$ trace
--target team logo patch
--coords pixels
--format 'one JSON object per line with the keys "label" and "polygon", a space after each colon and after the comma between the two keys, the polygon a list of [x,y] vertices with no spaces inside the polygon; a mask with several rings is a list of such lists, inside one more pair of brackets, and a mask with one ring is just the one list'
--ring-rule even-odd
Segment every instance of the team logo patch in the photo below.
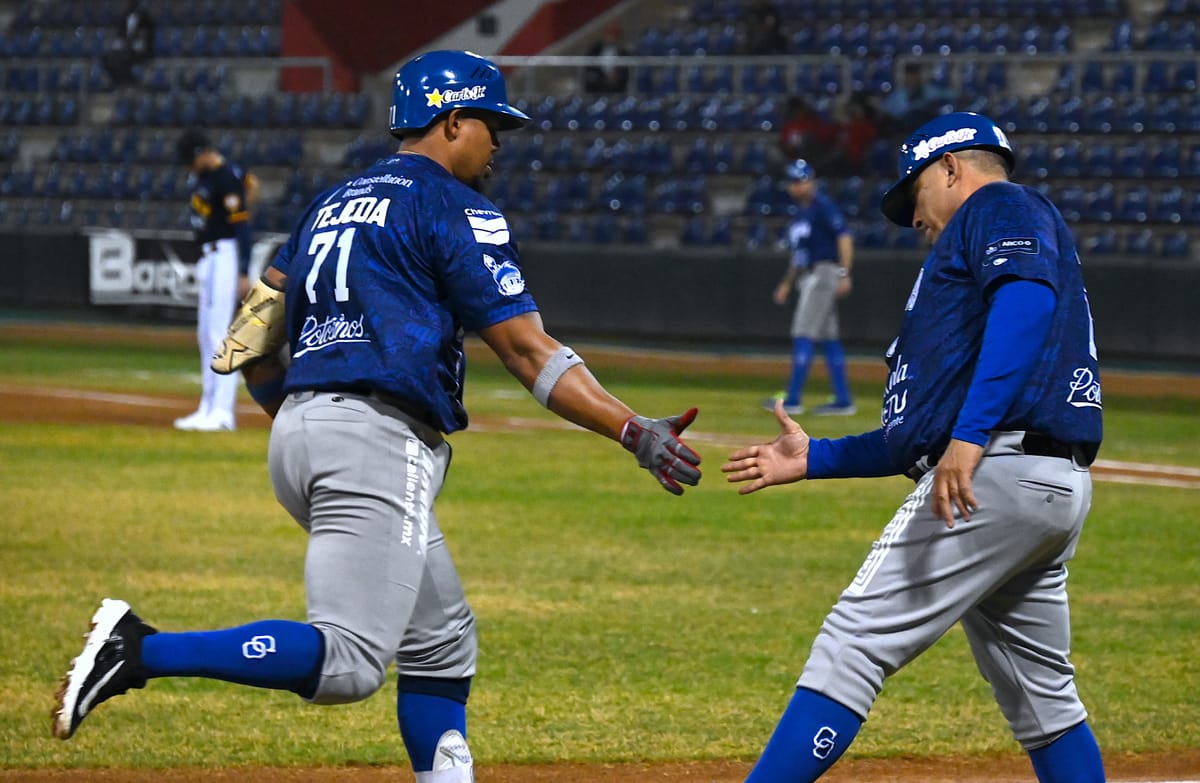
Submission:
{"label": "team logo patch", "polygon": [[836,731],[828,726],[822,726],[814,736],[813,743],[814,744],[813,753],[814,757],[822,760],[827,759],[830,753],[835,748],[835,741],[838,735]]}
{"label": "team logo patch", "polygon": [[266,655],[276,652],[276,640],[271,635],[258,635],[243,643],[242,648],[243,656],[248,659],[260,659],[266,657]]}
{"label": "team logo patch", "polygon": [[482,258],[484,265],[491,273],[500,293],[506,296],[516,296],[525,291],[525,282],[518,266],[510,260],[498,261],[490,255],[484,254]]}
{"label": "team logo patch", "polygon": [[477,242],[482,244],[501,245],[509,243],[510,239],[510,230],[505,218],[497,212],[487,210],[467,209],[465,212]]}
{"label": "team logo patch", "polygon": [[1036,255],[1040,253],[1040,246],[1039,239],[1035,237],[1009,237],[990,242],[985,251],[985,255],[990,256],[1000,253],[1008,254],[1017,253]]}
{"label": "team logo patch", "polygon": [[234,193],[230,193],[225,196],[224,201],[224,205],[227,211],[231,213],[239,211],[241,206],[241,201],[238,195]]}

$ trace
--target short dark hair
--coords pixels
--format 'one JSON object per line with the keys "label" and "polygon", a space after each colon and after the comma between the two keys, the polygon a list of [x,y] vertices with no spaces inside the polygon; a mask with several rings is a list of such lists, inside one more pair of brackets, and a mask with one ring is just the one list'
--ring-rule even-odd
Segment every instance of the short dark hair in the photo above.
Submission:
{"label": "short dark hair", "polygon": [[206,134],[198,130],[187,130],[178,140],[176,148],[178,161],[184,165],[191,165],[199,153],[212,147]]}

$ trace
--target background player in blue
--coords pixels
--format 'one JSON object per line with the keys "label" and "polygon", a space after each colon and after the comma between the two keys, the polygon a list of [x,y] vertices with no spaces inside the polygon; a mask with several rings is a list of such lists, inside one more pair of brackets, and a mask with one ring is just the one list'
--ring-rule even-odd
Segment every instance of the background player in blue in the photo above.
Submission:
{"label": "background player in blue", "polygon": [[201,251],[196,271],[198,296],[197,313],[197,336],[201,361],[202,396],[197,411],[174,421],[176,429],[196,431],[235,430],[235,408],[240,379],[235,375],[220,375],[210,368],[210,359],[222,341],[240,300],[249,286],[247,277],[252,242],[249,208],[256,189],[255,178],[223,157],[202,132],[193,130],[184,133],[177,142],[178,161],[189,168],[192,187],[190,199],[195,237]]}
{"label": "background player in blue", "polygon": [[[819,344],[824,354],[834,393],[834,400],[813,410],[817,415],[851,415],[856,412],[847,378],[845,356],[839,335],[837,300],[850,292],[853,261],[853,237],[838,207],[819,187],[813,167],[803,159],[797,159],[787,166],[788,191],[797,208],[787,228],[787,240],[791,253],[787,270],[774,291],[775,304],[785,305],[794,287],[797,297],[790,333],[792,340],[792,362],[789,382],[783,398],[785,410],[791,415],[804,412],[803,395],[815,348]],[[765,401],[764,406],[773,411],[775,398]]]}
{"label": "background player in blue", "polygon": [[155,676],[199,676],[294,692],[317,704],[361,701],[382,687],[390,660],[398,667],[397,720],[419,783],[462,783],[473,779],[473,763],[466,742],[466,704],[477,655],[475,621],[433,510],[451,458],[445,435],[465,428],[463,331],[476,331],[537,400],[564,418],[622,443],[673,494],[699,482],[699,456],[677,438],[695,416],[695,409],[668,419],[642,418],[602,388],[574,351],[547,335],[525,283],[506,219],[474,186],[490,169],[501,131],[521,127],[529,118],[508,104],[503,77],[492,63],[467,51],[438,51],[416,57],[398,71],[390,129],[401,139],[400,151],[316,198],[229,330],[232,338],[258,327],[269,333],[281,313],[279,287],[286,286],[284,332],[290,345],[290,364],[282,377],[270,344],[254,367],[250,392],[274,416],[269,453],[270,474],[279,501],[310,534],[305,571],[308,623],[271,619],[231,629],[199,633],[158,633],[141,622],[126,602],[106,599],[93,618],[94,628],[59,692],[54,731],[67,739],[94,706]]}
{"label": "background player in blue", "polygon": [[775,412],[782,432],[774,441],[735,451],[722,469],[743,494],[804,479],[909,475],[917,485],[888,524],[848,588],[842,593],[815,640],[794,695],[748,780],[752,783],[807,783],[822,775],[850,745],[887,678],[937,641],[956,622],[961,622],[977,664],[1042,783],[1098,783],[1104,780],[1102,760],[1073,680],[1065,563],[1072,557],[1091,501],[1090,465],[1101,442],[1101,394],[1092,323],[1074,239],[1056,208],[1037,190],[1008,181],[1014,155],[1003,132],[982,115],[952,112],[920,127],[899,150],[899,179],[884,196],[881,209],[891,221],[921,231],[932,246],[907,301],[899,334],[887,352],[888,373],[879,430],[839,439],[813,439],[778,405]]}

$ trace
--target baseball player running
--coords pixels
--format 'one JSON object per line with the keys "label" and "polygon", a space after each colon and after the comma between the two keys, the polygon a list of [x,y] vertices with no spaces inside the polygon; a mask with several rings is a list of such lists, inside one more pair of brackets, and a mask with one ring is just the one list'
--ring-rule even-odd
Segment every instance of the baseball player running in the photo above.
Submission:
{"label": "baseball player running", "polygon": [[1071,660],[1066,563],[1073,555],[1091,500],[1090,465],[1102,440],[1101,394],[1092,322],[1074,239],[1056,208],[1036,190],[1007,180],[1015,158],[1006,136],[990,119],[968,112],[940,116],[919,128],[899,150],[899,178],[882,199],[882,211],[892,222],[920,230],[932,246],[908,299],[898,337],[885,354],[890,372],[883,395],[881,429],[838,439],[813,439],[778,405],[775,413],[782,431],[774,441],[737,450],[721,468],[742,494],[804,479],[908,475],[917,482],[820,628],[795,693],[748,780],[752,783],[804,783],[819,778],[849,747],[887,678],[936,642],[956,622],[961,622],[977,664],[1042,783],[1099,783],[1105,779],[1101,757],[1075,686]]}
{"label": "baseball player running", "polygon": [[[816,415],[851,415],[856,412],[847,377],[845,355],[839,337],[837,300],[850,292],[853,261],[853,237],[838,207],[819,187],[814,170],[805,159],[797,159],[787,166],[788,192],[797,208],[787,228],[787,239],[791,254],[787,270],[774,291],[774,303],[784,305],[794,287],[797,297],[791,329],[792,345],[792,364],[789,382],[783,398],[786,412],[793,415],[804,412],[803,394],[815,348],[819,342],[824,354],[834,392],[834,400],[813,410]],[[764,408],[774,410],[775,397],[764,401]]]}
{"label": "baseball player running", "polygon": [[210,359],[224,337],[242,295],[247,287],[252,236],[249,225],[248,192],[253,190],[253,177],[223,157],[199,130],[185,131],[176,144],[179,161],[190,169],[193,188],[190,203],[193,210],[192,222],[201,253],[196,271],[198,292],[197,335],[201,359],[202,395],[198,410],[174,421],[175,429],[194,431],[220,431],[236,429],[235,409],[239,380],[238,375],[221,375],[210,369]]}
{"label": "baseball player running", "polygon": [[[492,62],[466,51],[434,51],[405,63],[396,76],[390,129],[400,140],[400,151],[317,197],[242,308],[213,364],[226,373],[247,362],[250,392],[274,418],[269,447],[270,476],[278,499],[309,534],[305,571],[308,623],[269,619],[230,629],[195,633],[156,633],[122,601],[106,599],[93,618],[94,627],[59,691],[53,733],[66,740],[99,703],[159,676],[198,676],[293,692],[316,704],[362,701],[382,687],[390,660],[398,670],[397,719],[418,783],[462,783],[473,779],[473,761],[466,742],[466,705],[477,658],[475,621],[433,509],[450,464],[451,448],[444,435],[465,429],[463,331],[475,331],[540,403],[571,422],[618,441],[674,495],[700,480],[700,457],[677,437],[697,415],[695,409],[663,420],[640,417],[598,383],[576,352],[547,335],[525,282],[505,217],[475,187],[490,170],[501,132],[523,126],[529,118],[508,103],[504,78]],[[284,337],[291,347],[286,374],[273,352]]]}

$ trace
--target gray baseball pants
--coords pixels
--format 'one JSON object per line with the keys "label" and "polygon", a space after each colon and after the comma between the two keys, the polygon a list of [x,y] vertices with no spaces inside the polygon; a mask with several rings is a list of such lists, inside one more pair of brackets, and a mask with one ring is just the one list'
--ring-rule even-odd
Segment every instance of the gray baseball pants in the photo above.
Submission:
{"label": "gray baseball pants", "polygon": [[861,568],[826,618],[797,685],[823,693],[865,718],[888,677],[935,643],[956,622],[961,622],[980,672],[989,683],[1014,736],[1028,751],[1041,746],[1088,717],[1074,685],[1074,669],[1069,660],[1070,635],[1066,563],[1073,555],[1092,498],[1089,470],[1063,458],[1025,455],[1020,447],[1022,432],[994,433],[974,475],[973,488],[979,507],[968,522],[958,519],[952,530],[932,514],[930,498],[934,472],[925,473],[873,546]]}
{"label": "gray baseball pants", "polygon": [[273,422],[269,451],[270,473],[277,499],[309,534],[305,571],[308,621],[322,633],[326,652],[320,682],[312,701],[328,705],[367,698],[384,684],[388,662],[394,660],[400,675],[460,679],[474,675],[477,655],[475,621],[433,510],[450,462],[451,448],[437,432],[386,403],[370,397],[341,393],[304,392],[290,394]]}

